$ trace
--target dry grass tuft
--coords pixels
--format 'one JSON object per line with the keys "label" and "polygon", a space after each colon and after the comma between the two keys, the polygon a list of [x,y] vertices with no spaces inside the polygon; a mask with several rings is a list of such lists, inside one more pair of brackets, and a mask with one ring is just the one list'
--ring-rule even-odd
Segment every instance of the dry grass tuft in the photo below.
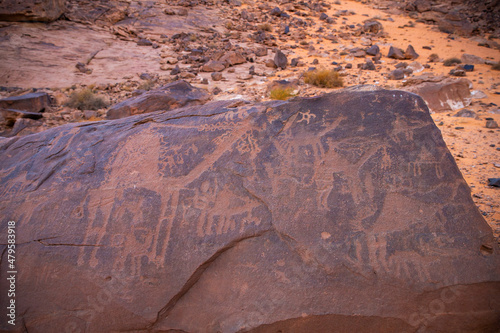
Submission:
{"label": "dry grass tuft", "polygon": [[338,72],[334,70],[322,69],[315,69],[317,70],[309,71],[304,73],[304,79],[305,83],[324,88],[335,88],[343,86],[343,80]]}
{"label": "dry grass tuft", "polygon": [[82,110],[96,110],[107,107],[107,102],[101,97],[95,94],[90,88],[85,88],[80,90],[72,92],[67,102],[66,101],[66,106],[77,109]]}
{"label": "dry grass tuft", "polygon": [[148,91],[154,88],[156,81],[154,80],[149,79],[144,81],[140,84],[139,85],[137,89]]}
{"label": "dry grass tuft", "polygon": [[263,31],[272,32],[273,30],[272,25],[268,23],[263,23],[265,24],[262,24],[257,27],[258,31]]}
{"label": "dry grass tuft", "polygon": [[273,88],[270,92],[270,99],[275,100],[286,100],[296,95],[293,94],[293,89],[289,87],[287,88],[279,87],[275,87],[277,88]]}
{"label": "dry grass tuft", "polygon": [[437,53],[433,53],[428,57],[428,61],[431,62],[438,62],[440,58],[438,54]]}

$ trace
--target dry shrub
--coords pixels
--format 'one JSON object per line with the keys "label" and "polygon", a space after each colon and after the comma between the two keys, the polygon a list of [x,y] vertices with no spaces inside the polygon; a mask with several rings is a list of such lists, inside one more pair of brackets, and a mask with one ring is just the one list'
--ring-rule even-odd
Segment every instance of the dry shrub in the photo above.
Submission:
{"label": "dry shrub", "polygon": [[96,110],[107,107],[106,101],[101,97],[95,94],[90,88],[85,88],[72,92],[66,104],[66,106],[77,109],[82,110]]}
{"label": "dry shrub", "polygon": [[324,88],[335,88],[343,86],[343,81],[340,75],[337,71],[333,70],[323,69],[318,69],[310,71],[304,73],[304,79],[305,83]]}
{"label": "dry shrub", "polygon": [[231,21],[226,21],[225,24],[225,28],[228,30],[234,30],[235,28],[235,26],[233,22]]}
{"label": "dry shrub", "polygon": [[149,79],[144,81],[140,84],[139,85],[137,89],[144,90],[148,91],[154,88],[156,81],[151,79]]}
{"label": "dry shrub", "polygon": [[92,122],[101,121],[102,119],[98,117],[94,116],[91,117],[84,121]]}
{"label": "dry shrub", "polygon": [[272,32],[273,29],[272,28],[271,24],[267,23],[263,23],[265,24],[262,24],[257,27],[258,31],[263,31]]}
{"label": "dry shrub", "polygon": [[462,63],[461,62],[461,60],[455,57],[451,57],[453,58],[449,58],[445,60],[444,59],[443,65],[446,66],[451,66]]}
{"label": "dry shrub", "polygon": [[440,58],[438,54],[434,53],[433,53],[428,57],[428,61],[431,62],[438,62]]}
{"label": "dry shrub", "polygon": [[285,88],[283,87],[275,87],[277,88],[273,88],[270,92],[270,99],[275,100],[286,100],[294,96],[292,87]]}
{"label": "dry shrub", "polygon": [[492,65],[492,69],[495,70],[500,71],[500,62],[498,62]]}

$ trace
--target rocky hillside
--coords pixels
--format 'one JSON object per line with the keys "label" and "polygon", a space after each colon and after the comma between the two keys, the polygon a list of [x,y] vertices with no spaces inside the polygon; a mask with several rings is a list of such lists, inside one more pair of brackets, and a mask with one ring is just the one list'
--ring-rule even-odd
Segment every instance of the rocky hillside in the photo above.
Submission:
{"label": "rocky hillside", "polygon": [[386,10],[386,11],[405,15],[420,22],[438,26],[439,30],[446,33],[454,33],[469,37],[473,35],[488,36],[495,38],[500,38],[500,28],[497,23],[500,21],[500,2],[497,0],[468,0],[464,1],[442,0],[408,0],[402,1],[380,0],[363,0],[362,3],[371,5],[377,8]]}

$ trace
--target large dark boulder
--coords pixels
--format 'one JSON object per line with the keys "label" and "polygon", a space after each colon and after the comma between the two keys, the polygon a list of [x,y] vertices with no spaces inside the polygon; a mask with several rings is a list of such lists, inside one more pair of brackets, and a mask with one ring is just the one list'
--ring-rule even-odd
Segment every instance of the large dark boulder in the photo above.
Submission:
{"label": "large dark boulder", "polygon": [[66,0],[21,0],[23,1],[15,0],[2,0],[0,3],[0,21],[26,21],[49,22],[57,20],[66,10]]}
{"label": "large dark boulder", "polygon": [[[70,124],[25,137],[0,140],[0,197],[1,235],[6,235],[7,221],[16,221],[17,263],[16,298],[18,331],[43,332],[355,332],[492,332],[498,327],[500,311],[500,252],[490,229],[471,200],[469,190],[421,98],[405,91],[359,91],[345,90],[314,98],[234,107],[234,102],[218,102],[166,112],[151,113],[108,122]],[[6,245],[0,245],[2,272],[7,272]],[[0,290],[7,291],[7,279],[0,279]],[[0,308],[6,309],[7,297],[0,297]],[[0,329],[12,329],[2,320]]]}
{"label": "large dark boulder", "polygon": [[111,107],[107,112],[107,119],[117,119],[133,115],[152,112],[162,110],[167,111],[185,106],[200,105],[206,103],[209,99],[209,94],[204,90],[193,86],[185,81],[181,80],[173,82],[154,90],[149,91],[138,96],[126,100]]}

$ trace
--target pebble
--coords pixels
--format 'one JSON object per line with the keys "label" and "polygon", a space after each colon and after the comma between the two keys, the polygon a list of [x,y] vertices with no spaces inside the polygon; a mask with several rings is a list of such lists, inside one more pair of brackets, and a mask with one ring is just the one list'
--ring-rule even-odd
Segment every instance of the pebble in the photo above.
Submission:
{"label": "pebble", "polygon": [[488,186],[499,187],[500,187],[500,178],[488,178]]}
{"label": "pebble", "polygon": [[485,127],[490,129],[494,129],[498,128],[498,124],[495,120],[491,119],[488,119],[488,117],[486,123]]}

